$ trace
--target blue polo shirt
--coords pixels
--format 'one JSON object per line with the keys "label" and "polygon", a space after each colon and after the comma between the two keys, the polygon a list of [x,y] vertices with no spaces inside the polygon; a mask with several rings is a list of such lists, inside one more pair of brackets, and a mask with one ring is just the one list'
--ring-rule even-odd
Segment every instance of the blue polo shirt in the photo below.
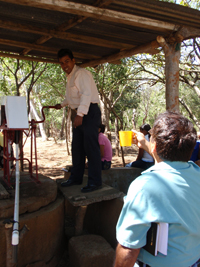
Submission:
{"label": "blue polo shirt", "polygon": [[156,164],[144,172],[135,180],[130,185],[117,225],[117,240],[123,246],[134,249],[143,247],[146,243],[146,234],[152,222],[165,222],[169,223],[168,247],[167,256],[162,255],[158,252],[158,256],[153,256],[145,250],[141,248],[138,258],[141,261],[153,267],[167,267],[171,266],[182,267],[188,267],[195,263],[200,257],[200,199],[199,195],[200,185],[200,168],[192,162],[172,162],[166,161]]}

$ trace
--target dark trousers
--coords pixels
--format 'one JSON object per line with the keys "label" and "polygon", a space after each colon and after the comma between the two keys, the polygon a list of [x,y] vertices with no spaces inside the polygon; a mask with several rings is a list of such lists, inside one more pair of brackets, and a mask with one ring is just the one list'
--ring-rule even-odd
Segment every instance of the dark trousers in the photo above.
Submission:
{"label": "dark trousers", "polygon": [[88,185],[102,185],[101,174],[101,160],[100,149],[98,141],[98,131],[101,121],[101,113],[99,108],[97,104],[90,104],[89,110],[87,115],[84,115],[82,125],[75,128],[73,128],[72,152],[72,161],[73,167],[72,167],[70,179],[78,182],[82,182],[84,173],[85,165],[85,159],[87,155],[88,161]]}
{"label": "dark trousers", "polygon": [[110,169],[111,165],[111,161],[109,161],[103,160],[105,161],[101,161],[102,166],[102,170],[106,170]]}
{"label": "dark trousers", "polygon": [[154,164],[154,162],[146,162],[140,159],[140,160],[135,161],[130,163],[125,166],[128,167],[132,167],[141,168],[145,170],[153,166]]}

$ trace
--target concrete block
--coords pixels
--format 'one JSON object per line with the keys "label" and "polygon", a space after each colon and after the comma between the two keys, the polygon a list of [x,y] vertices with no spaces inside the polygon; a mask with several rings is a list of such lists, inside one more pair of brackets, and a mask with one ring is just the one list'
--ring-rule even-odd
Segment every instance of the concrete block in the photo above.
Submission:
{"label": "concrete block", "polygon": [[[117,189],[125,194],[127,194],[128,189],[131,183],[139,176],[140,176],[142,171],[144,171],[144,170],[140,168],[130,167],[113,167],[115,168],[111,168],[108,170],[102,170],[102,182],[108,185]],[[86,169],[84,173],[87,175],[88,174],[88,170]]]}
{"label": "concrete block", "polygon": [[[113,167],[115,168],[111,168],[108,170],[102,170],[102,182],[107,185],[108,185],[117,189],[125,194],[127,194],[127,193],[129,186],[133,180],[134,180],[139,176],[140,176],[144,169],[132,167]],[[64,177],[66,180],[70,178],[71,173],[70,171],[68,172],[64,172]],[[88,173],[88,169],[85,169],[84,173],[87,177]],[[69,171],[72,166],[71,165],[67,167],[69,168]]]}
{"label": "concrete block", "polygon": [[72,237],[69,242],[69,250],[70,266],[77,267],[109,267],[113,266],[115,253],[114,249],[110,246],[110,245],[103,237],[96,235],[81,235],[83,236]]}

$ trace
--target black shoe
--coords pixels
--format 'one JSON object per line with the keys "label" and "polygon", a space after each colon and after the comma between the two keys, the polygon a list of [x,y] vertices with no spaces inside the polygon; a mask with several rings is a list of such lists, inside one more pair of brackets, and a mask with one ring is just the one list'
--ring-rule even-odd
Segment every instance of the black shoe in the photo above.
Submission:
{"label": "black shoe", "polygon": [[95,190],[101,189],[102,187],[103,186],[92,185],[88,185],[86,186],[82,188],[81,187],[81,192],[84,193],[91,192]]}
{"label": "black shoe", "polygon": [[83,183],[82,182],[74,181],[69,179],[69,180],[66,181],[61,183],[62,188],[63,187],[67,187],[75,185],[79,185]]}

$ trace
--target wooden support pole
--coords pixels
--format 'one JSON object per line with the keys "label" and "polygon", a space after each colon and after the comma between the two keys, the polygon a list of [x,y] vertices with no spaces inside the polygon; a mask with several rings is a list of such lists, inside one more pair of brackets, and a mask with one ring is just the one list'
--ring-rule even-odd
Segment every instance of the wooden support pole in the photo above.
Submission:
{"label": "wooden support pole", "polygon": [[167,43],[165,39],[163,37],[159,36],[157,38],[158,43],[162,46],[162,47],[165,54],[165,66],[166,86],[166,110],[172,111],[175,112],[179,112],[179,67],[180,51],[181,43],[176,42],[172,43]]}

